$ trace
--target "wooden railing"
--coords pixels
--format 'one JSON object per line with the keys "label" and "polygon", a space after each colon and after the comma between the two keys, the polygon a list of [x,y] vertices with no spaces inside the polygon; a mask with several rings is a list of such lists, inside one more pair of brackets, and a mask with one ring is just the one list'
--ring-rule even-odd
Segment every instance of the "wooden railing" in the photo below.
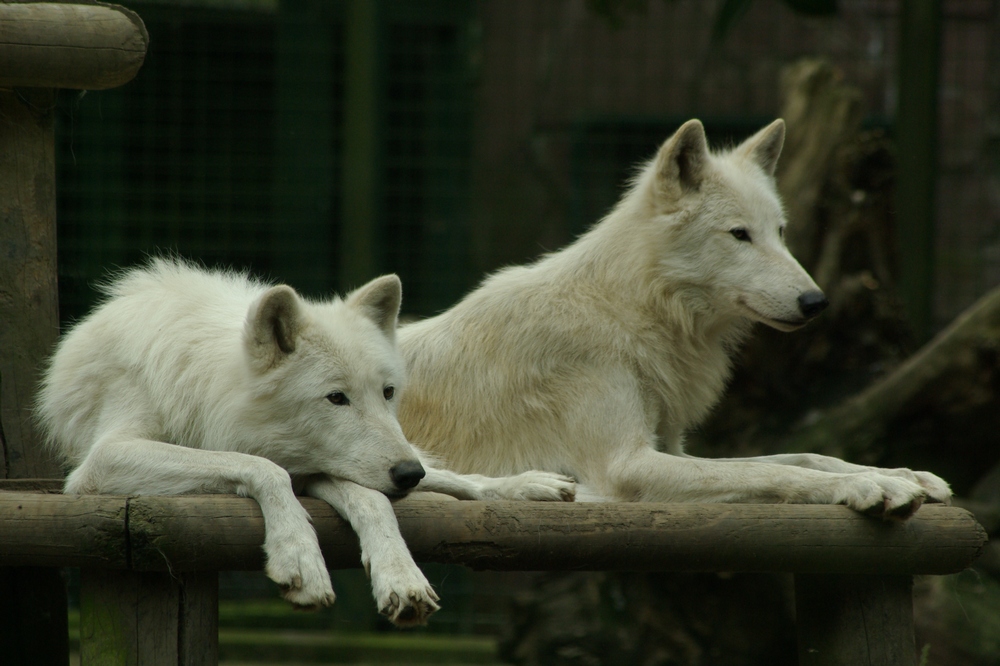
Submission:
{"label": "wooden railing", "polygon": [[[916,664],[911,590],[913,574],[949,574],[965,569],[982,552],[987,535],[967,510],[937,505],[924,506],[906,523],[874,521],[841,506],[617,503],[467,502],[413,498],[395,505],[400,528],[417,561],[461,564],[475,569],[566,571],[570,570],[784,572],[794,573],[801,664],[890,665]],[[91,663],[166,664],[214,664],[217,659],[217,571],[261,569],[264,526],[259,506],[252,500],[226,495],[161,497],[82,496],[10,490],[0,492],[0,566],[81,567],[81,658]],[[357,539],[347,524],[324,502],[302,499],[316,527],[328,566],[335,569],[360,567]]]}

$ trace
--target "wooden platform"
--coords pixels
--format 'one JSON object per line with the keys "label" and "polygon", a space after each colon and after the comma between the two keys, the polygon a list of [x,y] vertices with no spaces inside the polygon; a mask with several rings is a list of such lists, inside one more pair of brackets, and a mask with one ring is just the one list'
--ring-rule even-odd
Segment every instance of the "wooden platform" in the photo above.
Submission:
{"label": "wooden platform", "polygon": [[[912,575],[958,573],[974,561],[986,543],[986,533],[966,509],[927,504],[905,523],[872,520],[841,506],[616,503],[464,502],[416,497],[395,504],[399,526],[416,559],[493,570],[599,570],[785,572],[795,574],[801,664],[887,665],[916,664],[912,612]],[[0,566],[81,567],[81,656],[98,664],[114,655],[129,664],[214,664],[217,656],[217,571],[261,569],[265,523],[255,501],[228,495],[162,497],[66,496],[51,491],[58,481],[28,480],[4,484],[18,489],[0,491]],[[313,518],[329,568],[360,567],[358,541],[348,525],[324,502],[301,499]]]}

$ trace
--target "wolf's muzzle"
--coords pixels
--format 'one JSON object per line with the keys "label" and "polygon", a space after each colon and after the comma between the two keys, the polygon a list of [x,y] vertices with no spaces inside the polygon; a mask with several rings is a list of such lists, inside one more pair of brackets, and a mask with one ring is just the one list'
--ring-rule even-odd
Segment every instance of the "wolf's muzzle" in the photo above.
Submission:
{"label": "wolf's muzzle", "polygon": [[820,291],[810,291],[802,294],[798,297],[798,303],[800,311],[806,319],[812,319],[823,311],[829,304],[829,302],[824,293]]}
{"label": "wolf's muzzle", "polygon": [[402,490],[408,490],[414,488],[426,474],[420,463],[416,461],[405,461],[397,464],[390,469],[390,475],[395,486]]}

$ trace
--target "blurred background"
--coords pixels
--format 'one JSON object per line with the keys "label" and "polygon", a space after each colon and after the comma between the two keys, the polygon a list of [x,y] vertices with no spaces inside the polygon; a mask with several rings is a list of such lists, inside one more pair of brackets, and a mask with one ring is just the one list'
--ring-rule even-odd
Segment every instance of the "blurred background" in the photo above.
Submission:
{"label": "blurred background", "polygon": [[[790,245],[834,302],[823,322],[791,337],[764,332],[746,349],[728,398],[691,442],[699,454],[745,454],[794,449],[831,452],[860,462],[925,468],[945,476],[992,533],[1000,523],[1000,480],[997,407],[1000,390],[1000,329],[995,322],[978,334],[971,359],[951,359],[900,404],[830,445],[801,435],[900,367],[921,346],[1000,283],[1000,0],[136,0],[122,3],[140,14],[151,36],[147,58],[136,79],[121,88],[99,92],[61,91],[57,137],[60,310],[64,325],[85,314],[96,300],[95,281],[150,254],[169,253],[290,283],[308,296],[343,292],[387,271],[401,275],[405,315],[431,316],[455,302],[489,271],[560,248],[610,210],[633,169],[686,119],[699,117],[715,145],[724,148],[783,115],[790,128],[778,181],[790,212]],[[226,663],[791,664],[796,659],[789,582],[785,577],[594,574],[551,576],[470,572],[459,567],[426,566],[444,604],[427,629],[402,633],[378,619],[362,572],[336,572],[337,604],[321,614],[292,614],[260,574],[223,574],[221,652]],[[918,645],[933,664],[1000,664],[1000,557],[990,550],[973,572],[918,583]]]}

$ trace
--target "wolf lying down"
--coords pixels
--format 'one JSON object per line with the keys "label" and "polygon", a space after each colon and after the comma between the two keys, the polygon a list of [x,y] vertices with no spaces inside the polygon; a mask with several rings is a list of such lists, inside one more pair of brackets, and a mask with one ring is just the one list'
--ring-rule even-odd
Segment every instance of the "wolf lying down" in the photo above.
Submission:
{"label": "wolf lying down", "polygon": [[400,346],[408,368],[409,384],[400,406],[399,419],[408,440],[446,461],[450,470],[505,475],[529,469],[557,470],[578,480],[578,498],[636,501],[840,503],[867,514],[905,520],[926,500],[949,501],[949,486],[933,473],[866,467],[819,455],[793,454],[734,460],[703,460],[684,453],[684,431],[699,424],[718,400],[730,375],[731,356],[757,321],[785,332],[801,327],[827,307],[826,297],[784,246],[785,219],[773,176],[784,139],[784,121],[777,120],[729,152],[710,153],[702,124],[694,119],[681,126],[636,176],[630,188],[609,215],[570,246],[531,265],[500,271],[444,314],[400,328]]}
{"label": "wolf lying down", "polygon": [[270,287],[237,274],[207,271],[182,262],[160,259],[126,273],[106,287],[107,301],[63,337],[42,382],[37,414],[53,448],[69,466],[66,493],[160,494],[235,492],[256,499],[265,518],[266,571],[293,604],[309,607],[331,604],[335,596],[310,519],[293,494],[293,484],[332,505],[356,530],[379,609],[398,625],[425,623],[439,599],[415,564],[400,536],[390,502],[416,489],[467,499],[573,500],[575,494],[594,500],[841,503],[868,514],[905,519],[925,500],[949,501],[949,486],[931,473],[870,468],[811,454],[736,460],[700,460],[683,453],[683,432],[701,421],[717,400],[729,375],[730,355],[757,321],[785,331],[800,327],[826,307],[826,298],[783,245],[784,218],[772,177],[785,132],[778,120],[728,153],[710,154],[700,122],[689,121],[667,140],[609,216],[572,245],[529,266],[501,271],[443,315],[401,328],[396,346],[401,287],[395,275],[378,278],[341,300],[309,302],[284,285]]}
{"label": "wolf lying down", "polygon": [[300,481],[306,493],[330,503],[356,530],[379,610],[398,625],[423,623],[437,608],[438,597],[412,559],[400,535],[389,498],[402,497],[417,486],[464,499],[573,500],[574,482],[561,475],[535,471],[500,479],[451,473],[428,465],[404,437],[395,414],[406,374],[394,341],[402,288],[396,276],[379,277],[342,300],[308,302],[287,286],[268,287],[232,273],[206,271],[181,262],[155,259],[146,267],[128,271],[106,288],[107,301],[63,337],[44,377],[37,413],[52,445],[72,470],[65,482],[65,493],[160,495],[191,493],[237,493],[257,500],[265,520],[266,574],[284,588],[284,596],[299,607],[315,607],[332,603],[334,594],[314,528],[293,491],[292,480]]}

